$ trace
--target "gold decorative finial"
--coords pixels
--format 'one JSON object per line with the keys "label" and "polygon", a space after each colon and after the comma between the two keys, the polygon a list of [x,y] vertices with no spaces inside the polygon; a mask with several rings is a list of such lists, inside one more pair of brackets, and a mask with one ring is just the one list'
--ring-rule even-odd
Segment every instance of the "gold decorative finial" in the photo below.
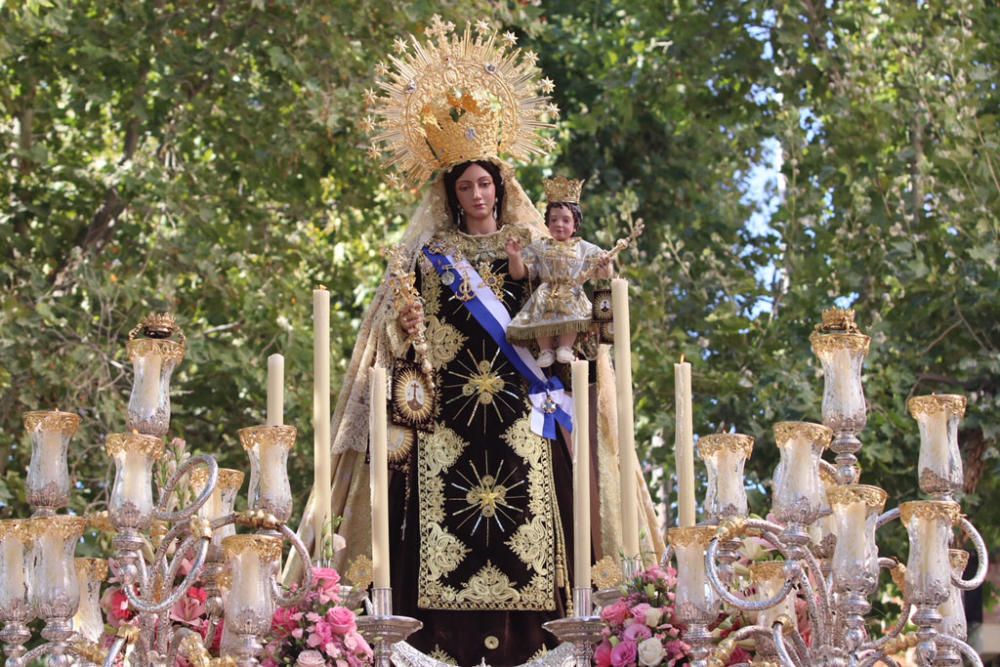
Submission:
{"label": "gold decorative finial", "polygon": [[385,156],[386,166],[396,167],[411,184],[418,185],[438,169],[445,169],[465,161],[508,157],[517,160],[545,153],[539,131],[553,126],[548,120],[550,107],[547,95],[551,82],[542,83],[533,54],[524,53],[485,22],[477,23],[475,34],[470,24],[460,33],[454,32],[454,25],[434,16],[422,39],[411,35],[409,40],[397,39],[398,54],[389,56],[390,66],[376,68],[381,96],[367,95],[376,131],[371,144],[371,153]]}
{"label": "gold decorative finial", "polygon": [[584,180],[569,179],[564,176],[559,176],[554,178],[544,180],[543,185],[548,203],[580,203],[581,195]]}
{"label": "gold decorative finial", "polygon": [[855,322],[855,311],[852,309],[831,308],[823,311],[821,324],[817,325],[816,330],[821,333],[860,333],[860,329]]}
{"label": "gold decorative finial", "polygon": [[179,328],[173,315],[169,313],[154,313],[149,315],[142,320],[138,326],[139,330],[138,333],[146,337],[156,339],[169,339]]}

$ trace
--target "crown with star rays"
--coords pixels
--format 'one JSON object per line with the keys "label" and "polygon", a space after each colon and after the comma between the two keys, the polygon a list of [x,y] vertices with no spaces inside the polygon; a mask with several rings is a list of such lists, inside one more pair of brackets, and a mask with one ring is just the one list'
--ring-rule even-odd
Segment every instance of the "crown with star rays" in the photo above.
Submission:
{"label": "crown with star rays", "polygon": [[395,40],[395,55],[390,56],[390,64],[379,63],[376,68],[378,92],[370,89],[365,93],[370,112],[363,122],[364,129],[373,134],[369,154],[396,169],[410,185],[420,185],[435,172],[466,161],[508,159],[523,160],[552,151],[556,143],[541,132],[551,127],[559,112],[548,96],[554,88],[552,81],[541,77],[536,54],[516,48],[516,36],[510,32],[499,34],[484,19],[466,27],[462,33],[455,32],[454,24],[433,16],[422,40],[413,35]]}

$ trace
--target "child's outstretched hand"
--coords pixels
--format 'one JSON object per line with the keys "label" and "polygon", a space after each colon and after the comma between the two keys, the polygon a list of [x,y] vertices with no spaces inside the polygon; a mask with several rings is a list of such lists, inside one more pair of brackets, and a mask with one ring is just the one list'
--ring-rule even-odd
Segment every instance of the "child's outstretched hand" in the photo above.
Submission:
{"label": "child's outstretched hand", "polygon": [[512,237],[506,241],[505,249],[509,259],[518,258],[521,256],[522,245],[520,239],[515,237]]}
{"label": "child's outstretched hand", "polygon": [[522,258],[522,243],[520,239],[516,237],[510,237],[505,244],[505,249],[508,256],[508,271],[512,279],[517,280],[523,280],[527,275],[527,271]]}

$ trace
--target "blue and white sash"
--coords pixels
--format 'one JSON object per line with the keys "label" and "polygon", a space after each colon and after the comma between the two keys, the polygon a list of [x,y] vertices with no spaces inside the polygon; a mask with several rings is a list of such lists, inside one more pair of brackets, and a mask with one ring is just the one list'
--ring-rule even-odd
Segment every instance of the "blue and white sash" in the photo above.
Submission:
{"label": "blue and white sash", "polygon": [[530,419],[530,428],[532,432],[548,439],[555,439],[557,435],[557,423],[562,424],[568,431],[572,431],[572,398],[567,395],[561,382],[557,377],[546,378],[542,370],[526,348],[511,344],[506,337],[506,330],[512,318],[502,302],[466,259],[457,260],[441,253],[435,253],[426,247],[422,250],[440,277],[447,271],[453,271],[457,279],[443,282],[458,296],[464,278],[471,290],[472,298],[463,302],[468,311],[493,340],[518,373],[529,383],[529,398],[532,408]]}

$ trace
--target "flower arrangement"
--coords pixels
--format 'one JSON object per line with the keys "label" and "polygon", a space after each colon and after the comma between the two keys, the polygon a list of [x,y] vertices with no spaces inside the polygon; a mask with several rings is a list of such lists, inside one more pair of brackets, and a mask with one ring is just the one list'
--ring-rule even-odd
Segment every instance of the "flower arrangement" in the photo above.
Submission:
{"label": "flower arrangement", "polygon": [[[690,663],[690,647],[680,639],[682,630],[675,622],[674,609],[674,591],[677,581],[677,573],[672,567],[664,568],[654,564],[625,585],[625,595],[618,601],[604,608],[601,613],[604,638],[594,651],[594,663],[599,667],[673,667]],[[737,619],[723,616],[714,630],[721,635],[729,634],[738,624]],[[730,664],[747,661],[751,658],[743,649],[737,649],[731,658]]]}
{"label": "flower arrangement", "polygon": [[317,651],[329,667],[362,667],[373,663],[373,651],[357,629],[354,611],[340,605],[340,575],[333,568],[313,567],[313,585],[298,608],[278,609],[274,614],[271,639],[265,644],[262,662],[263,667],[278,667],[294,664],[303,651]]}

